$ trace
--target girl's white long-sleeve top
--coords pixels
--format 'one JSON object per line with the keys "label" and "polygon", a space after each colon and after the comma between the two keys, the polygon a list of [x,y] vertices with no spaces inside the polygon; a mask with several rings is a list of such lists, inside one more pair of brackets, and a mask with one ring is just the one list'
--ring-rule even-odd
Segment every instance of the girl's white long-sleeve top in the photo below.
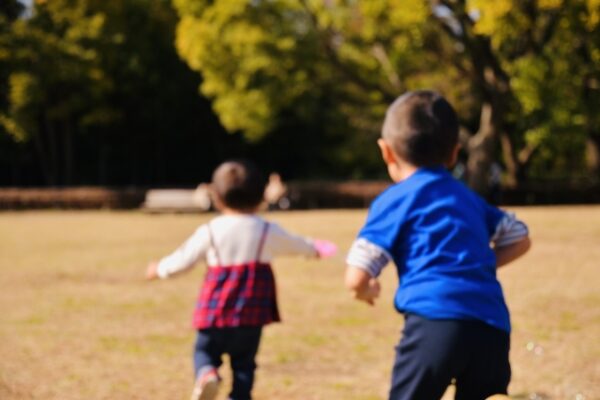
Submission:
{"label": "girl's white long-sleeve top", "polygon": [[[256,215],[251,214],[220,215],[206,224],[201,225],[184,243],[171,254],[161,259],[159,263],[157,273],[160,278],[165,278],[192,268],[199,261],[206,260],[208,267],[238,265],[253,261],[268,263],[275,257],[289,255],[302,255],[310,257],[316,257],[317,253],[311,240],[288,232],[275,223],[269,222]],[[259,247],[263,229],[266,223],[269,224],[259,261],[255,259]]]}

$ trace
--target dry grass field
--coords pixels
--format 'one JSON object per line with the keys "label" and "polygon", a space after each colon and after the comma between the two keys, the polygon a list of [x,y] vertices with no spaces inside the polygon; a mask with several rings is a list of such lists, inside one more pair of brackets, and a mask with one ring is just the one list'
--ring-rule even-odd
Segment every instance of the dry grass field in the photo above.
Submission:
{"label": "dry grass field", "polygon": [[[149,283],[142,280],[146,262],[169,252],[211,215],[147,215],[136,212],[0,212],[0,400],[150,399],[167,400],[188,398],[191,382],[191,348],[195,334],[190,327],[191,311],[204,271],[202,264],[186,275],[171,280]],[[600,207],[542,207],[514,209],[530,226],[534,246],[528,256],[499,272],[513,319],[512,353],[513,379],[510,390],[514,399],[600,399]],[[259,400],[385,400],[394,348],[403,322],[390,302],[397,278],[391,266],[384,272],[382,298],[373,309],[353,301],[342,286],[343,256],[330,260],[278,259],[275,264],[283,322],[266,328],[259,356],[255,398]],[[318,211],[275,213],[267,217],[298,233],[335,240],[344,253],[364,219],[365,211]],[[225,399],[230,376],[226,371],[223,391],[218,399]]]}

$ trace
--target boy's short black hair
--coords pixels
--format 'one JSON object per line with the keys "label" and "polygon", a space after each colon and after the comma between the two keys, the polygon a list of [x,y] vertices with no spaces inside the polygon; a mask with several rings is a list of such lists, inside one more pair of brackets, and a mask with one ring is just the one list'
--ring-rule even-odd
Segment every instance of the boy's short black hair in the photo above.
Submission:
{"label": "boy's short black hair", "polygon": [[382,137],[392,148],[397,155],[406,161],[416,166],[427,166],[444,165],[450,161],[458,140],[458,118],[452,106],[438,93],[426,90],[407,92],[394,101],[387,111],[382,132]]}
{"label": "boy's short black hair", "polygon": [[232,160],[223,163],[213,172],[212,183],[213,192],[219,202],[229,208],[236,210],[252,210],[258,207],[263,200],[266,181],[264,176],[256,166],[252,162],[245,160]]}

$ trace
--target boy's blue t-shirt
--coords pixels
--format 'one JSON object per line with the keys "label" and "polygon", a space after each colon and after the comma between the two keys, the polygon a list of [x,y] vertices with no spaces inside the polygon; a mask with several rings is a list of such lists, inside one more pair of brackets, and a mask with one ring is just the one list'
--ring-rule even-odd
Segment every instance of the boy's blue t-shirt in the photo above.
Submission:
{"label": "boy's blue t-shirt", "polygon": [[405,180],[393,185],[381,194],[372,204],[365,224],[358,236],[381,247],[389,253],[396,265],[400,282],[394,301],[395,306],[401,313],[414,313],[430,319],[480,320],[494,327],[510,332],[509,314],[500,285],[496,277],[496,257],[490,246],[490,240],[505,213],[487,203],[441,168],[422,168]]}

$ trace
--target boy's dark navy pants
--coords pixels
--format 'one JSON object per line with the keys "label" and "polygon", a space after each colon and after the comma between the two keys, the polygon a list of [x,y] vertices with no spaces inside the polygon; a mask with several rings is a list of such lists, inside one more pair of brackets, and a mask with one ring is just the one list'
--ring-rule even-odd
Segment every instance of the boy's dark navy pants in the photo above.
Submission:
{"label": "boy's dark navy pants", "polygon": [[444,320],[429,320],[413,314],[406,314],[403,335],[397,348],[392,377],[392,382],[389,400],[433,400],[440,399],[451,382],[455,379],[456,391],[455,400],[482,400],[494,394],[506,394],[511,374],[509,359],[510,335],[506,332],[492,327],[482,322],[476,321]]}
{"label": "boy's dark navy pants", "polygon": [[217,368],[222,364],[222,354],[229,354],[231,366],[233,373],[233,381],[232,390],[229,396],[230,400],[250,400],[256,366],[255,358],[258,351],[262,331],[262,327],[236,327],[232,328],[219,328],[198,330],[194,354],[195,377],[203,368],[211,366]]}

